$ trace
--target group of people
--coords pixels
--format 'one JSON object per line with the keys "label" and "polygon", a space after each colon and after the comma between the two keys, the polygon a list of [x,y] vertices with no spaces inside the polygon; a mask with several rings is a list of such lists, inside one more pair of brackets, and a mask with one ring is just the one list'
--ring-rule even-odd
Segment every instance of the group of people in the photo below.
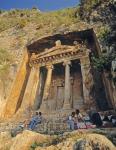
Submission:
{"label": "group of people", "polygon": [[88,115],[87,113],[86,116],[83,117],[83,116],[77,108],[74,113],[73,111],[70,116],[69,114],[69,116],[67,120],[68,127],[70,130],[81,129],[93,128],[98,127],[96,128],[103,127],[116,127],[116,117],[115,115],[104,113],[106,114],[101,114],[98,112],[94,110],[92,110],[88,111]]}
{"label": "group of people", "polygon": [[[70,114],[72,115],[69,115],[65,121],[66,121],[69,129],[71,130],[80,129],[84,129],[100,127],[116,127],[116,115],[111,113],[112,114],[107,113],[103,114],[102,112],[100,115],[100,113],[94,110],[87,111],[89,112],[84,116],[81,114],[79,109],[77,109]],[[25,120],[23,123],[19,124],[16,128],[11,131],[12,134],[15,135],[23,131],[24,129],[25,128],[30,130],[34,130],[36,126],[36,125],[41,124],[43,120],[42,113],[40,112],[35,112],[35,113],[29,120]]]}
{"label": "group of people", "polygon": [[69,115],[67,120],[68,128],[72,130],[82,128],[86,128],[86,124],[81,113],[80,113],[79,109],[76,109],[75,111],[70,114],[72,115]]}
{"label": "group of people", "polygon": [[11,134],[13,137],[20,133],[25,129],[32,130],[34,130],[37,124],[41,124],[43,118],[42,117],[42,113],[40,112],[35,112],[35,114],[31,117],[33,118],[27,119],[23,122],[19,123],[20,124],[16,127],[12,129],[11,130]]}
{"label": "group of people", "polygon": [[41,124],[42,120],[42,113],[40,112],[35,112],[35,116],[34,114],[30,120],[28,120],[28,119],[23,122],[23,123],[19,125],[19,127],[24,128],[26,128],[30,130],[34,130],[34,128],[35,128],[37,124]]}

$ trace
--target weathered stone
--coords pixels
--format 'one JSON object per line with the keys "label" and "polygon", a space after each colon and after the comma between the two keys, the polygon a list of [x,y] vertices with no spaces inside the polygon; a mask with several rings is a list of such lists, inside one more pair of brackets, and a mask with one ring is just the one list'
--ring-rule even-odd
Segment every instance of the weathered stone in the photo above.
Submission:
{"label": "weathered stone", "polygon": [[10,149],[11,146],[13,142],[10,132],[0,132],[0,150]]}
{"label": "weathered stone", "polygon": [[104,149],[115,150],[115,147],[105,136],[96,134],[88,134],[86,137],[77,141],[73,148],[75,150],[79,150],[77,149],[82,150],[87,150],[100,149]]}
{"label": "weathered stone", "polygon": [[40,133],[35,133],[31,131],[26,131],[28,130],[25,131],[22,133],[16,136],[16,138],[15,138],[13,143],[10,149],[11,150],[22,150],[20,149],[28,150],[31,146],[32,144],[36,142],[37,143],[43,143],[47,141],[48,140],[50,140],[50,136],[44,135],[38,134]]}
{"label": "weathered stone", "polygon": [[1,115],[0,113],[1,117],[6,117],[4,118],[10,117],[15,114],[15,113],[17,110],[18,103],[20,106],[20,100],[21,102],[20,96],[22,88],[23,90],[23,85],[25,81],[27,72],[27,68],[28,58],[27,50],[25,50],[24,57],[22,63],[18,72],[13,86],[10,94],[7,100],[6,104],[2,113]]}
{"label": "weathered stone", "polygon": [[56,46],[61,46],[61,42],[62,41],[58,40],[55,42]]}
{"label": "weathered stone", "polygon": [[32,67],[31,70],[30,74],[26,88],[22,102],[21,106],[20,110],[21,109],[25,110],[25,108],[30,108],[28,107],[33,108],[36,96],[37,88],[39,84],[39,80],[40,70],[39,66],[34,66],[36,67]]}

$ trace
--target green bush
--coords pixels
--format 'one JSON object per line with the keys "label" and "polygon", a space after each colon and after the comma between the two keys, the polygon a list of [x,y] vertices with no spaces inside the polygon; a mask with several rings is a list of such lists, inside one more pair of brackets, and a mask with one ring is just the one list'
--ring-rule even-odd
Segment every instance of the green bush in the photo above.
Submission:
{"label": "green bush", "polygon": [[106,40],[106,39],[110,32],[110,28],[109,28],[106,26],[102,27],[99,29],[98,35],[98,38]]}
{"label": "green bush", "polygon": [[114,60],[116,56],[116,55],[112,54],[113,55],[109,55],[105,54],[106,55],[102,55],[98,58],[99,57],[94,57],[93,55],[92,60],[95,70],[96,69],[101,72],[104,70],[109,71],[111,70],[111,66],[112,60]]}
{"label": "green bush", "polygon": [[35,142],[31,145],[30,150],[35,150],[38,146],[39,145]]}
{"label": "green bush", "polygon": [[92,9],[100,4],[101,0],[88,0],[84,2],[83,6],[84,10],[88,12],[92,11]]}

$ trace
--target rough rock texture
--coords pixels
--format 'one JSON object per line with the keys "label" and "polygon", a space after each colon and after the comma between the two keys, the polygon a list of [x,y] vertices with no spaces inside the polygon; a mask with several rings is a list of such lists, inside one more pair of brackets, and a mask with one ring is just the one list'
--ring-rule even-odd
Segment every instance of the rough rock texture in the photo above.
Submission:
{"label": "rough rock texture", "polygon": [[11,136],[9,132],[1,132],[0,135],[0,150],[3,150],[10,149],[11,144],[12,146],[13,141]]}
{"label": "rough rock texture", "polygon": [[103,150],[115,150],[115,146],[104,136],[99,134],[91,133],[88,132],[83,130],[71,132],[67,132],[61,135],[52,135],[54,136],[45,135],[41,134],[26,130],[22,133],[17,135],[16,137],[12,138],[11,137],[9,133],[1,133],[0,138],[0,150],[23,150],[34,150],[32,149],[39,150],[92,150],[96,149]]}
{"label": "rough rock texture", "polygon": [[25,131],[22,133],[16,136],[16,138],[15,138],[13,143],[10,149],[11,150],[19,150],[23,149],[24,150],[28,150],[33,143],[36,142],[42,143],[50,139],[50,136],[44,135],[30,131],[26,131],[28,130]]}
{"label": "rough rock texture", "polygon": [[97,134],[90,134],[85,137],[86,138],[81,139],[75,143],[74,148],[74,150],[79,150],[77,149],[81,150],[85,150],[100,149],[105,149],[103,150],[107,149],[111,150],[115,150],[115,147],[114,146],[105,136]]}

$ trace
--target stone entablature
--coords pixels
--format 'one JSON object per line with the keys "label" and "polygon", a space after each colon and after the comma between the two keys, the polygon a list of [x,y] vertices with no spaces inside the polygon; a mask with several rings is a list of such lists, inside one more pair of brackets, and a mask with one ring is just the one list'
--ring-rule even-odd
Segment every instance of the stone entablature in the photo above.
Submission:
{"label": "stone entablature", "polygon": [[65,61],[63,60],[69,60],[80,59],[80,58],[85,56],[88,55],[89,50],[84,46],[80,45],[72,46],[63,45],[59,46],[56,46],[50,49],[46,49],[48,50],[39,54],[32,53],[32,55],[30,59],[30,66],[32,66],[38,64],[41,66],[46,66],[46,64],[55,64],[60,63]]}

